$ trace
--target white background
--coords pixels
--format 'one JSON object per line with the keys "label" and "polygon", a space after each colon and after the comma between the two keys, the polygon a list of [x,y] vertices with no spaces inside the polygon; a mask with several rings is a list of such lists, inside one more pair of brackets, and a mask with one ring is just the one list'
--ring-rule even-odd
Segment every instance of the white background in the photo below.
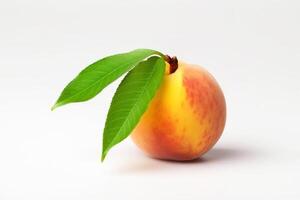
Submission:
{"label": "white background", "polygon": [[[232,0],[223,1],[177,0],[154,0],[150,1],[132,0],[87,1],[61,0],[41,1],[27,0],[0,0],[0,200],[24,199],[37,200],[59,199],[68,200],[133,199],[300,199],[300,169],[300,134],[299,130],[300,118],[300,1],[276,0],[254,0],[250,1]],[[102,131],[110,100],[118,83],[111,85],[94,99],[86,103],[69,105],[51,112],[50,108],[65,85],[84,67],[104,56],[135,49],[136,48],[151,48],[173,55],[186,62],[203,65],[214,75],[224,90],[228,108],[228,120],[222,137],[214,148],[197,162],[183,163],[160,161],[148,158],[136,148],[129,138],[112,150],[102,165],[100,161]]]}

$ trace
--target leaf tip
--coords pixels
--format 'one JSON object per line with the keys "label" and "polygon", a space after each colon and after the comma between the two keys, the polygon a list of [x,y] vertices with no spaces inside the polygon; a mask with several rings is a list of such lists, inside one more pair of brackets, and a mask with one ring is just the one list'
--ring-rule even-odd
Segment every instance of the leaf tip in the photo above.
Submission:
{"label": "leaf tip", "polygon": [[51,107],[51,111],[53,111],[57,108],[56,104]]}
{"label": "leaf tip", "polygon": [[51,111],[53,111],[59,107],[65,105],[65,103],[61,102],[57,102],[51,107]]}
{"label": "leaf tip", "polygon": [[51,111],[53,111],[57,108],[65,104],[57,102],[51,107]]}
{"label": "leaf tip", "polygon": [[101,160],[102,164],[106,156],[106,154],[107,153],[103,152],[101,158]]}
{"label": "leaf tip", "polygon": [[60,106],[62,106],[58,103],[56,103],[51,107],[51,111],[53,111]]}

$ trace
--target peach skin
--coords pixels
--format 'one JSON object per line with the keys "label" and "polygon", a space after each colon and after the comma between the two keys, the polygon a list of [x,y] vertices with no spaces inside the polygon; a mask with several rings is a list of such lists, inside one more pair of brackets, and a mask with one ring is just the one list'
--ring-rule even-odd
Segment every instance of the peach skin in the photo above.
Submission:
{"label": "peach skin", "polygon": [[187,64],[183,62],[178,62],[172,58],[176,64],[176,68],[174,69],[171,62],[166,63],[166,73],[162,83],[155,96],[152,100],[149,106],[131,135],[135,144],[147,154],[152,157],[160,159],[181,161],[192,160],[198,158],[209,150],[217,142],[221,135],[225,125],[226,115],[226,105],[224,96],[222,91],[215,79],[206,70],[199,66]]}

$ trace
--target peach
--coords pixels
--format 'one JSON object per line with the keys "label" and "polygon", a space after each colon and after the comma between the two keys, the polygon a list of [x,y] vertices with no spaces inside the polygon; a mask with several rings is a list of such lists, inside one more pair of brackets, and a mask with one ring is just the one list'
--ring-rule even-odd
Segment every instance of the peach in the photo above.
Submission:
{"label": "peach", "polygon": [[174,72],[169,73],[172,69],[168,63],[166,65],[166,73],[160,87],[137,125],[131,135],[135,144],[147,154],[152,157],[160,159],[183,161],[196,159],[211,149],[220,137],[225,126],[226,114],[226,108],[225,99],[222,91],[215,79],[203,68],[199,66],[179,62]]}

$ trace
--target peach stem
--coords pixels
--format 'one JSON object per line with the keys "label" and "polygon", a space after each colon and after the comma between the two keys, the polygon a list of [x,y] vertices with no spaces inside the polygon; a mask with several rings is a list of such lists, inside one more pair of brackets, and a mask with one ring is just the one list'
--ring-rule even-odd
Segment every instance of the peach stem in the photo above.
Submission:
{"label": "peach stem", "polygon": [[178,61],[176,56],[170,57],[172,56],[166,55],[165,54],[165,58],[166,62],[168,62],[170,66],[170,74],[175,72],[177,70],[178,66]]}

